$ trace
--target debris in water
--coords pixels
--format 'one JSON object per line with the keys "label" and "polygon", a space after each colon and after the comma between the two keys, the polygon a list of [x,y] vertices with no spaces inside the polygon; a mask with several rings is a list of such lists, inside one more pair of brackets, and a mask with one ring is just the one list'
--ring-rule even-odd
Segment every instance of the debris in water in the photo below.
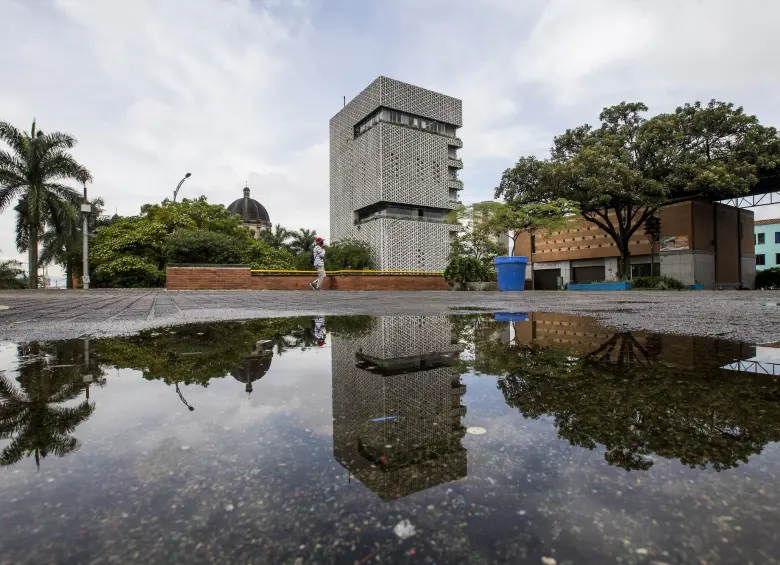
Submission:
{"label": "debris in water", "polygon": [[400,521],[394,528],[394,532],[400,539],[404,540],[415,535],[415,528],[408,519]]}
{"label": "debris in water", "polygon": [[469,434],[474,435],[482,435],[486,433],[486,429],[481,427],[470,427],[465,431]]}

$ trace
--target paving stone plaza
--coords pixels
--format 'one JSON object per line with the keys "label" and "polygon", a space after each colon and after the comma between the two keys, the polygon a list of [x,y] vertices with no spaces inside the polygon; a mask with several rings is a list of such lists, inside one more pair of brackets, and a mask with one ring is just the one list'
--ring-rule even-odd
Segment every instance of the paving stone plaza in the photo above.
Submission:
{"label": "paving stone plaza", "polygon": [[780,293],[773,291],[760,292],[714,291],[666,292],[637,291],[604,293],[556,292],[533,293],[427,292],[337,292],[257,291],[172,292],[157,289],[130,291],[108,290],[74,291],[0,291],[0,339],[24,340],[63,339],[91,335],[123,335],[149,327],[164,326],[200,321],[255,318],[272,316],[361,314],[382,315],[437,315],[457,313],[549,311],[593,316],[605,323],[619,328],[681,334],[716,336],[727,339],[764,343],[780,341]]}

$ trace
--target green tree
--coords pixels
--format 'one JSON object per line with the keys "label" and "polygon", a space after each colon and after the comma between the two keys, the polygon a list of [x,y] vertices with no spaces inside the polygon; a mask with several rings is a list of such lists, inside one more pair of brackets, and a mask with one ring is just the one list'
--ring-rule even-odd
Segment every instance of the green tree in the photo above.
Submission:
{"label": "green tree", "polygon": [[487,202],[472,205],[470,214],[478,232],[482,234],[488,234],[494,237],[505,236],[512,240],[511,251],[512,256],[518,236],[525,232],[549,231],[566,227],[570,222],[571,216],[580,210],[575,202],[560,198],[544,202],[527,204],[507,204],[496,202]]}
{"label": "green tree", "polygon": [[84,370],[102,378],[102,371],[92,361],[86,368],[71,362],[79,357],[75,349],[81,347],[80,342],[67,342],[54,345],[31,344],[20,346],[19,354],[28,359],[20,368],[18,389],[6,376],[0,375],[0,439],[12,440],[0,453],[0,465],[12,465],[32,455],[39,469],[41,459],[53,454],[61,458],[81,447],[79,441],[71,435],[79,424],[83,423],[94,413],[95,405],[86,399],[79,404],[62,406],[85,392],[83,378]]}
{"label": "green tree", "polygon": [[451,246],[450,260],[460,257],[474,259],[487,265],[497,256],[502,254],[506,251],[500,243],[500,238],[486,229],[486,225],[480,213],[482,209],[482,203],[467,206],[463,205],[453,211],[448,219],[451,223],[461,225],[455,240]]}
{"label": "green tree", "polygon": [[767,444],[780,440],[780,385],[757,374],[742,373],[737,381],[732,373],[721,368],[737,349],[711,343],[700,351],[716,352],[705,362],[697,361],[686,367],[676,350],[662,356],[664,344],[650,336],[642,343],[629,332],[617,332],[587,354],[573,353],[563,346],[545,347],[532,343],[506,343],[500,334],[506,325],[485,320],[480,331],[474,333],[475,349],[473,368],[480,372],[501,377],[497,384],[508,405],[519,409],[526,418],[553,417],[558,435],[576,446],[588,449],[603,447],[605,461],[628,471],[649,469],[658,457],[678,460],[685,465],[719,471],[734,467],[761,451]]}
{"label": "green tree", "polygon": [[68,134],[57,132],[46,134],[38,128],[34,120],[30,132],[22,132],[7,122],[0,122],[0,139],[9,146],[10,151],[0,150],[0,211],[4,210],[17,197],[23,206],[17,208],[17,224],[26,228],[26,237],[20,238],[17,231],[17,244],[20,251],[28,250],[29,288],[38,288],[38,255],[39,239],[45,224],[52,224],[58,230],[67,230],[67,223],[59,221],[68,214],[63,208],[69,204],[77,204],[82,196],[72,188],[65,185],[61,181],[73,180],[83,183],[92,181],[91,173],[76,161],[68,151],[75,146],[76,140]]}
{"label": "green tree", "polygon": [[161,204],[147,204],[141,207],[141,216],[156,224],[161,225],[168,234],[181,229],[193,229],[224,233],[231,235],[235,234],[237,230],[249,231],[242,227],[240,218],[231,214],[224,206],[217,204],[209,204],[205,195],[194,199],[187,199],[177,202],[165,201]]}
{"label": "green tree", "polygon": [[282,250],[273,250],[264,242],[253,239],[248,229],[242,226],[239,218],[232,216],[224,206],[209,204],[204,196],[196,199],[185,199],[180,202],[143,205],[141,215],[116,219],[111,225],[98,231],[91,246],[90,259],[96,266],[93,273],[95,286],[157,286],[164,282],[166,261],[212,263],[216,262],[278,264],[292,265],[292,256]]}
{"label": "green tree", "polygon": [[245,237],[217,232],[188,229],[182,229],[168,236],[165,243],[165,257],[167,263],[195,263],[218,264],[242,264],[247,258],[246,249],[249,243]]}
{"label": "green tree", "polygon": [[291,270],[295,268],[295,258],[289,250],[282,248],[275,248],[269,245],[264,241],[252,240],[249,244],[246,254],[246,262],[250,264],[252,269],[277,270]]}
{"label": "green tree", "polygon": [[152,221],[144,216],[117,218],[109,227],[99,230],[92,243],[90,250],[90,262],[96,266],[93,272],[95,286],[157,286],[162,282],[164,261],[163,256],[165,241],[168,233],[164,225]]}
{"label": "green tree", "polygon": [[16,289],[24,287],[24,271],[21,262],[14,260],[2,260],[0,263],[0,288],[5,289]]}
{"label": "green tree", "polygon": [[[369,245],[362,241],[350,239],[346,239],[332,244],[327,248],[326,257],[326,268],[329,270],[360,270],[373,269],[374,265],[371,253],[371,249]],[[309,270],[313,268],[309,263]]]}
{"label": "green tree", "polygon": [[744,194],[758,181],[762,171],[774,168],[780,161],[780,145],[776,129],[760,125],[757,118],[730,104],[712,101],[706,106],[690,103],[669,114],[661,114],[648,120],[641,115],[649,109],[642,103],[624,103],[605,108],[600,115],[601,126],[595,129],[586,124],[569,130],[554,139],[550,158],[542,161],[532,157],[521,158],[514,167],[504,172],[495,194],[513,206],[549,202],[559,197],[576,202],[584,219],[598,226],[613,239],[620,254],[620,269],[623,279],[630,275],[630,239],[649,217],[671,199],[682,196],[726,197]]}
{"label": "green tree", "polygon": [[290,250],[296,255],[302,253],[308,252],[314,246],[317,234],[315,230],[309,230],[302,227],[300,230],[291,232],[291,241],[289,245]]}
{"label": "green tree", "polygon": [[291,232],[279,224],[278,224],[271,230],[266,230],[261,233],[261,237],[267,244],[276,249],[287,249],[288,247],[287,243],[291,236]]}
{"label": "green tree", "polygon": [[205,387],[213,379],[222,378],[229,374],[233,366],[252,353],[254,345],[260,341],[270,341],[281,350],[296,346],[296,340],[292,336],[311,322],[306,318],[271,318],[213,324],[190,324],[166,330],[142,331],[138,335],[125,338],[112,338],[95,341],[93,347],[101,362],[120,368],[131,368],[142,372],[144,378],[150,380],[162,380],[168,384],[197,384]]}

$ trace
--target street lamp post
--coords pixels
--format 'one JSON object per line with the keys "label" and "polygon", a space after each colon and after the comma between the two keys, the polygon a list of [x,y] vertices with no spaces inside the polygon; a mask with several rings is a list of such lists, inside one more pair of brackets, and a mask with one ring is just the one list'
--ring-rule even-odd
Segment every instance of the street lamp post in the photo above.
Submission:
{"label": "street lamp post", "polygon": [[88,217],[91,210],[91,206],[88,202],[86,185],[84,182],[83,189],[83,202],[81,206],[81,210],[83,218],[83,233],[82,266],[82,286],[84,290],[88,290],[90,282],[89,272],[89,268]]}
{"label": "street lamp post", "polygon": [[175,203],[179,191],[182,185],[185,181],[185,180],[191,176],[191,173],[187,172],[185,175],[178,184],[174,192],[173,202]]}

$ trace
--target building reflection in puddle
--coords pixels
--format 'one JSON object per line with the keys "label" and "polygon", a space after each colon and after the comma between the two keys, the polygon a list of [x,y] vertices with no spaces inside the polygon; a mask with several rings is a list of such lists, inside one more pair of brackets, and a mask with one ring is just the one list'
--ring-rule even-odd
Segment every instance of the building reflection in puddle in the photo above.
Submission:
{"label": "building reflection in puddle", "polygon": [[780,440],[780,385],[770,376],[750,371],[738,372],[740,360],[756,358],[756,346],[702,337],[660,335],[612,330],[587,319],[557,314],[533,313],[524,321],[488,324],[475,334],[476,369],[499,378],[499,387],[509,405],[518,409],[525,418],[553,417],[558,435],[573,445],[589,449],[603,447],[606,462],[629,471],[650,469],[658,459],[677,460],[692,468],[721,470],[732,469],[762,451],[767,444]]}
{"label": "building reflection in puddle", "polygon": [[334,455],[338,462],[372,491],[384,500],[394,500],[434,486],[467,477],[467,454],[461,443],[465,433],[461,421],[466,409],[461,403],[466,387],[461,382],[457,362],[460,346],[453,342],[451,321],[445,317],[410,317],[378,318],[369,334],[353,339],[332,337],[333,435]]}

